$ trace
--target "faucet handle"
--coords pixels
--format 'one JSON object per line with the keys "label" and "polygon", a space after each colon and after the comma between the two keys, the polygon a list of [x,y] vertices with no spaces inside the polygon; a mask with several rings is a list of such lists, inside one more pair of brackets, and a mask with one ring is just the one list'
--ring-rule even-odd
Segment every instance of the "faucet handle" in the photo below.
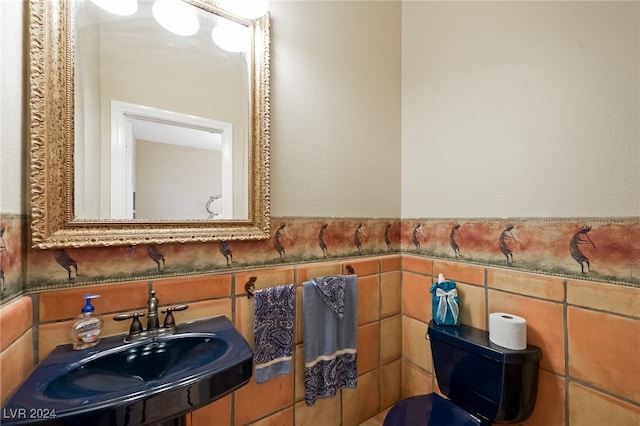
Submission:
{"label": "faucet handle", "polygon": [[170,307],[165,309],[160,312],[163,313],[168,312],[166,313],[177,311],[182,311],[188,309],[188,305],[184,304],[173,307]]}
{"label": "faucet handle", "polygon": [[117,321],[122,321],[130,319],[134,319],[133,320],[130,327],[129,336],[133,336],[141,333],[143,329],[142,325],[139,318],[146,315],[142,312],[136,312],[131,314],[119,314],[114,316],[113,319]]}
{"label": "faucet handle", "polygon": [[160,312],[162,313],[166,313],[166,315],[164,321],[163,328],[170,328],[175,327],[175,319],[173,315],[174,310],[175,311],[183,311],[187,309],[188,309],[188,305],[184,304],[183,305],[179,305],[174,307],[170,307],[165,309]]}

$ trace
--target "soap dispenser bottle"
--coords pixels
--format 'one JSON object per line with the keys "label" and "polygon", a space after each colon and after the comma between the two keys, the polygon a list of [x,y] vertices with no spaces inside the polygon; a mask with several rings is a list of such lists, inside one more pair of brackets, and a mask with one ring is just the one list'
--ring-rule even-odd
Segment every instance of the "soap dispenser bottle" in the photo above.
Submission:
{"label": "soap dispenser bottle", "polygon": [[72,344],[74,350],[80,350],[89,348],[98,344],[100,339],[100,335],[102,331],[103,320],[94,313],[94,307],[91,303],[92,299],[100,297],[99,295],[87,295],[82,297],[85,299],[85,304],[82,309],[82,313],[77,317],[72,326],[71,333]]}

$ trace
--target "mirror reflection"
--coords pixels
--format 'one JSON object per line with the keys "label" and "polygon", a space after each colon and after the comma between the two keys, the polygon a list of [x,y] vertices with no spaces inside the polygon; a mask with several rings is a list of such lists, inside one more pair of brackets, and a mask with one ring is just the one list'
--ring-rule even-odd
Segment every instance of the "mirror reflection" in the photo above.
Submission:
{"label": "mirror reflection", "polygon": [[[210,0],[29,0],[30,162],[31,247],[54,248],[268,239],[270,230],[270,102],[269,67],[270,23],[268,13],[249,19],[220,8]],[[167,24],[155,7],[168,3],[182,6]],[[190,15],[191,27],[177,29],[171,25],[182,12]],[[219,34],[225,26],[236,32],[232,40],[241,44],[226,44]],[[126,12],[107,10],[119,3],[135,5]]]}
{"label": "mirror reflection", "polygon": [[75,191],[75,219],[208,220],[248,219],[249,183],[248,165],[250,93],[251,31],[249,27],[179,0],[123,2],[128,7],[123,12],[111,10],[118,2],[107,2],[103,5],[96,1],[76,0],[74,9],[75,71]]}

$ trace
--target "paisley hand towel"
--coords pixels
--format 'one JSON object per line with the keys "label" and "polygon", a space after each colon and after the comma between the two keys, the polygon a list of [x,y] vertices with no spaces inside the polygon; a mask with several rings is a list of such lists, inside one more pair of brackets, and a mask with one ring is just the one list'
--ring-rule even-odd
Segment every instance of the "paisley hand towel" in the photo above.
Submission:
{"label": "paisley hand towel", "polygon": [[289,374],[291,370],[294,343],[293,338],[293,331],[295,323],[295,296],[296,290],[294,284],[280,286],[257,290],[254,294],[254,354],[256,383],[263,383],[277,376]]}
{"label": "paisley hand towel", "polygon": [[316,278],[303,284],[303,334],[305,389],[305,403],[313,406],[318,398],[330,398],[335,396],[338,388],[357,388],[357,275],[352,275]]}

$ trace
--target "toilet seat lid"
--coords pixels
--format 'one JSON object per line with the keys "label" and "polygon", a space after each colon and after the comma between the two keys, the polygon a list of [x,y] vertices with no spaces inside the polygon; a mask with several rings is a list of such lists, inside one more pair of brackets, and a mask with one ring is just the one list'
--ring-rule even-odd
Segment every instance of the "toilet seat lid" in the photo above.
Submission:
{"label": "toilet seat lid", "polygon": [[449,400],[442,397],[434,392],[426,395],[420,395],[407,398],[402,400],[392,407],[385,418],[383,426],[481,426],[481,421]]}

